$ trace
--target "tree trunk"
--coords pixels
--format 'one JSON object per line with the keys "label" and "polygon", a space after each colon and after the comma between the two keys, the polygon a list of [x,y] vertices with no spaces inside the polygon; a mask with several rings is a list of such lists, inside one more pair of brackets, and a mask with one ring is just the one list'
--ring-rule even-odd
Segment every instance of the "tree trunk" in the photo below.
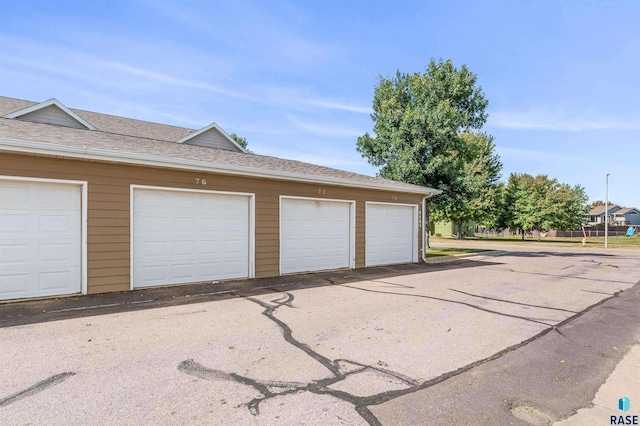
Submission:
{"label": "tree trunk", "polygon": [[458,228],[458,235],[457,239],[462,239],[462,222],[458,222],[457,224]]}
{"label": "tree trunk", "polygon": [[525,237],[525,231],[522,229],[520,230],[521,234],[521,240],[524,241]]}

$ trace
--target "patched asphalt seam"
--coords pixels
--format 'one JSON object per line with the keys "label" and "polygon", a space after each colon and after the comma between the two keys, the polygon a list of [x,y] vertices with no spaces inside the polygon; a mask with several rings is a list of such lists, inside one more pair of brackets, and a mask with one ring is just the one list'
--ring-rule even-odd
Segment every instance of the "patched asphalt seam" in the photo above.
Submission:
{"label": "patched asphalt seam", "polygon": [[2,408],[20,400],[31,396],[43,391],[50,387],[54,386],[63,382],[68,378],[77,374],[73,372],[65,372],[50,377],[37,383],[22,391],[16,393],[0,400],[0,408]]}
{"label": "patched asphalt seam", "polygon": [[530,304],[519,302],[512,301],[484,296],[474,294],[455,289],[449,288],[449,290],[470,296],[488,300],[496,301],[506,303],[532,307],[560,311],[574,314],[579,312],[570,310],[539,305]]}

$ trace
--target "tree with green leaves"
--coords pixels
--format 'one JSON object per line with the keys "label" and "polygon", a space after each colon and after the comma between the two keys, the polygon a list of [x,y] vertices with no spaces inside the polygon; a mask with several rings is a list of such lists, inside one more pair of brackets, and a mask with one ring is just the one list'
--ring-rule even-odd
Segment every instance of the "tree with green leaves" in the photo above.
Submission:
{"label": "tree with green leaves", "polygon": [[[443,193],[431,198],[430,210],[436,219],[446,218],[459,224],[466,220],[479,218],[490,206],[501,167],[491,136],[478,132],[487,120],[486,108],[488,103],[481,88],[477,84],[477,77],[463,65],[458,70],[450,60],[441,61],[431,60],[424,73],[404,74],[398,71],[393,78],[380,77],[374,93],[372,119],[374,123],[374,137],[368,133],[358,138],[357,149],[374,166],[381,167],[379,175],[385,178],[440,189]],[[488,170],[481,170],[484,163]]]}
{"label": "tree with green leaves", "polygon": [[[605,206],[605,202],[601,200],[594,200],[590,205],[591,208],[594,208],[600,206]],[[609,206],[616,205],[616,203],[611,201],[607,201]]]}
{"label": "tree with green leaves", "polygon": [[450,184],[448,190],[443,192],[438,201],[439,208],[434,209],[433,217],[435,221],[447,219],[456,224],[458,232],[458,238],[462,238],[462,224],[469,221],[484,222],[494,215],[501,194],[499,180],[501,176],[502,164],[496,152],[493,137],[485,133],[463,133],[461,137],[464,143],[459,151],[454,151],[451,156],[451,160],[458,163],[450,177]]}
{"label": "tree with green leaves", "polygon": [[237,144],[246,149],[248,144],[248,143],[247,139],[239,136],[234,132],[229,135]]}
{"label": "tree with green leaves", "polygon": [[551,179],[546,175],[532,176],[528,174],[511,174],[506,187],[506,194],[507,224],[510,228],[520,230],[524,240],[524,232],[537,231],[540,240],[540,233],[551,229],[562,230],[568,230],[577,228],[583,223],[587,208],[587,198],[584,188],[578,185],[572,186],[558,182],[557,179]]}

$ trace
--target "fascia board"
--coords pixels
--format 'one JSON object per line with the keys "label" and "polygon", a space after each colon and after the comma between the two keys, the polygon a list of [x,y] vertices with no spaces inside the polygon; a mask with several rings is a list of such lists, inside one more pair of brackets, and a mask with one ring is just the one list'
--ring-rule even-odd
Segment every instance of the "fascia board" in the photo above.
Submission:
{"label": "fascia board", "polygon": [[22,153],[29,153],[81,159],[151,166],[178,169],[193,170],[217,173],[311,183],[331,184],[351,187],[419,194],[429,197],[443,192],[433,188],[414,186],[393,186],[382,183],[362,182],[330,177],[308,175],[300,173],[241,166],[178,158],[135,153],[114,151],[94,148],[85,148],[23,140],[0,138],[0,150]]}
{"label": "fascia board", "polygon": [[4,118],[17,118],[35,111],[45,108],[49,106],[54,105],[59,108],[68,115],[75,120],[90,130],[97,130],[92,125],[72,111],[55,98],[53,98],[48,100],[31,106],[11,113],[4,116]]}

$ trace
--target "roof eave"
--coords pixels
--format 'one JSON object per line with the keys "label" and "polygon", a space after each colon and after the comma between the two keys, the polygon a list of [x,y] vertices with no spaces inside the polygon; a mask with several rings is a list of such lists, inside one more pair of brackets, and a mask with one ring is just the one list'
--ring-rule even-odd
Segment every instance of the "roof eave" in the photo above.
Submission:
{"label": "roof eave", "polygon": [[170,157],[83,147],[84,148],[40,142],[4,138],[0,138],[0,150],[12,152],[59,156],[70,158],[161,167],[188,170],[195,170],[234,175],[304,182],[320,183],[362,188],[419,194],[428,197],[442,193],[442,191],[432,188],[406,184],[396,186],[383,183],[361,182],[347,179],[313,175],[308,175],[300,173],[261,169],[258,168]]}

